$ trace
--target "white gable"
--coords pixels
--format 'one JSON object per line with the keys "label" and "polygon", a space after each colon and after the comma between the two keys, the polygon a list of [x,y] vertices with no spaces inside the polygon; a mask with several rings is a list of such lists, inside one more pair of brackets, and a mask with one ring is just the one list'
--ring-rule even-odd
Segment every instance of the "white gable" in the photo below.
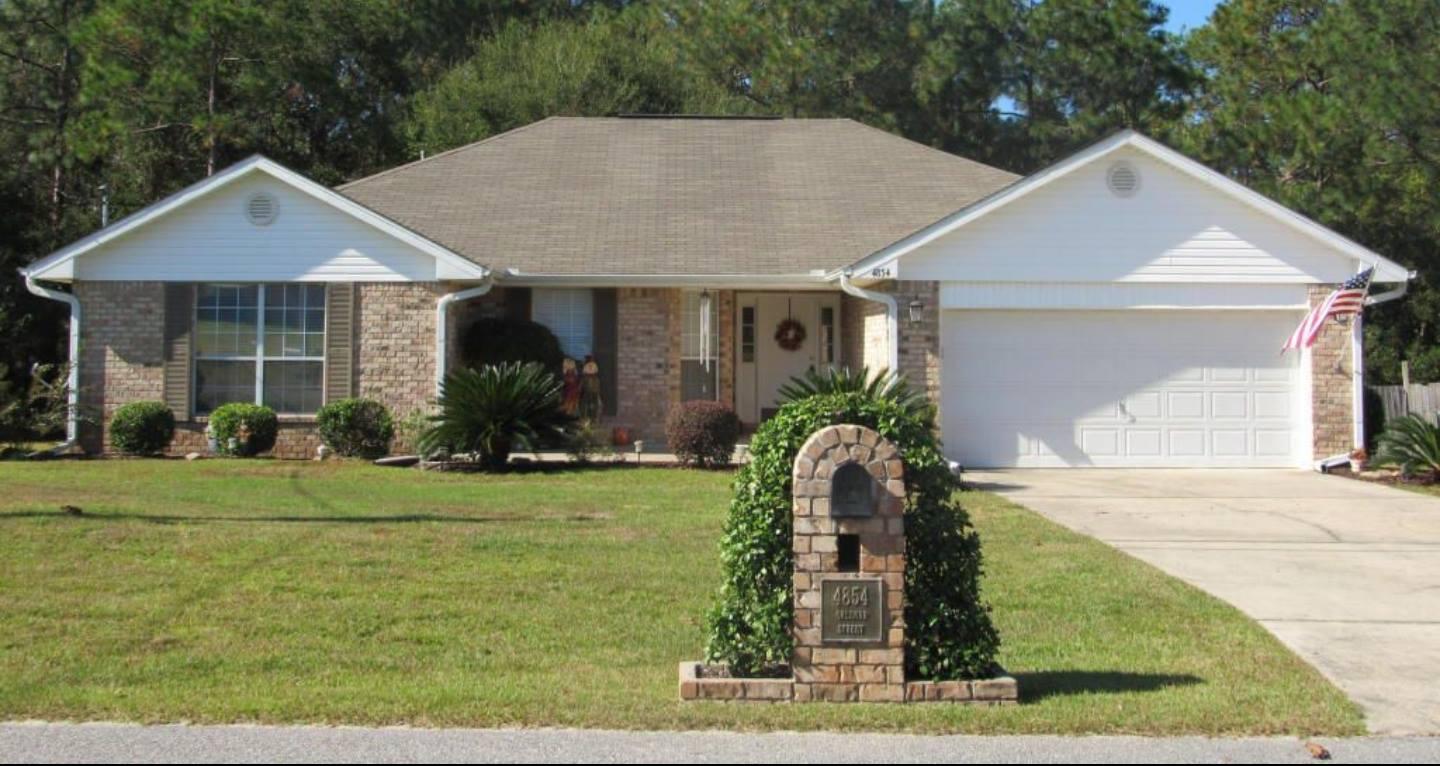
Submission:
{"label": "white gable", "polygon": [[[1376,282],[1405,281],[1404,268],[1138,134],[1128,133],[1112,138],[959,212],[855,265],[859,277],[887,276],[920,280],[1002,282],[1331,283],[1345,280],[1363,265],[1378,264]],[[1138,173],[1138,188],[1125,195],[1112,192],[1107,176],[1119,163]]]}
{"label": "white gable", "polygon": [[[361,281],[370,282],[482,278],[485,269],[325,188],[261,158],[253,158],[151,206],[34,264],[27,273],[41,279],[196,281]],[[267,198],[274,206],[272,219],[264,225],[254,223],[246,210],[257,197]]]}
{"label": "white gable", "polygon": [[[902,279],[1003,281],[1340,282],[1355,272],[1354,260],[1150,157],[1128,148],[1085,166],[910,253],[901,265]],[[1107,186],[1107,173],[1114,162],[1123,160],[1139,173],[1140,186],[1131,196],[1116,196]]]}

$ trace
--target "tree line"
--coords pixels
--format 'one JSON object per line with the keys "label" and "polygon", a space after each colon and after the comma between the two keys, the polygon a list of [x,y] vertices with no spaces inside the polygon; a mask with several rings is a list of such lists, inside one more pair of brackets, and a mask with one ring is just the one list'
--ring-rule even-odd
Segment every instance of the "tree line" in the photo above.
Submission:
{"label": "tree line", "polygon": [[[99,227],[102,204],[114,220],[253,153],[263,153],[325,184],[334,184],[557,114],[677,113],[847,117],[1017,173],[1030,173],[1122,127],[1139,129],[1419,272],[1410,297],[1375,309],[1367,326],[1367,372],[1375,382],[1394,382],[1405,359],[1418,380],[1440,380],[1440,292],[1433,287],[1440,269],[1440,0],[1227,0],[1203,27],[1179,35],[1166,31],[1167,7],[1147,0],[213,0],[0,0],[0,275],[4,275]],[[0,390],[23,379],[30,364],[64,356],[63,312],[27,293],[17,277],[0,276]]]}

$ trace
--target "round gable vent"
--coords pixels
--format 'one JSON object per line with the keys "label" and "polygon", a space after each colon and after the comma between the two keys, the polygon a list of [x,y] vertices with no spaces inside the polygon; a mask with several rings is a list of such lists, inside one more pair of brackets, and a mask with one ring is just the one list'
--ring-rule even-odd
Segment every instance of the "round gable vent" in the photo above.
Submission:
{"label": "round gable vent", "polygon": [[245,205],[245,214],[248,221],[254,226],[266,226],[273,222],[278,215],[278,202],[271,194],[261,192],[253,195],[248,198]]}
{"label": "round gable vent", "polygon": [[1130,164],[1122,161],[1112,164],[1107,173],[1107,186],[1112,193],[1120,197],[1129,197],[1135,194],[1140,187],[1141,180],[1138,171]]}

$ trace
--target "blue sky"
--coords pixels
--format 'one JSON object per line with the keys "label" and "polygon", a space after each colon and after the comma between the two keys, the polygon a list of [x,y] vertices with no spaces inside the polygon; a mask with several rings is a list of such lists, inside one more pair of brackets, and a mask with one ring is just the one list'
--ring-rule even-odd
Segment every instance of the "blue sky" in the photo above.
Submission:
{"label": "blue sky", "polygon": [[1219,0],[1160,0],[1160,4],[1167,6],[1170,10],[1170,15],[1166,27],[1169,31],[1180,32],[1186,29],[1193,29],[1203,24],[1216,6],[1219,4]]}

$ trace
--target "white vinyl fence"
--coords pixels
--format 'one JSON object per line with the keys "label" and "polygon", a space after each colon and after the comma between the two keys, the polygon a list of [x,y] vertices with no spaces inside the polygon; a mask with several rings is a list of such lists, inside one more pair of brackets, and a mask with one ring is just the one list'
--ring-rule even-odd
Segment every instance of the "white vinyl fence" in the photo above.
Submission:
{"label": "white vinyl fence", "polygon": [[1425,385],[1393,386],[1370,386],[1371,390],[1379,396],[1387,420],[1409,414],[1421,415],[1432,422],[1440,422],[1440,392],[1440,382]]}

